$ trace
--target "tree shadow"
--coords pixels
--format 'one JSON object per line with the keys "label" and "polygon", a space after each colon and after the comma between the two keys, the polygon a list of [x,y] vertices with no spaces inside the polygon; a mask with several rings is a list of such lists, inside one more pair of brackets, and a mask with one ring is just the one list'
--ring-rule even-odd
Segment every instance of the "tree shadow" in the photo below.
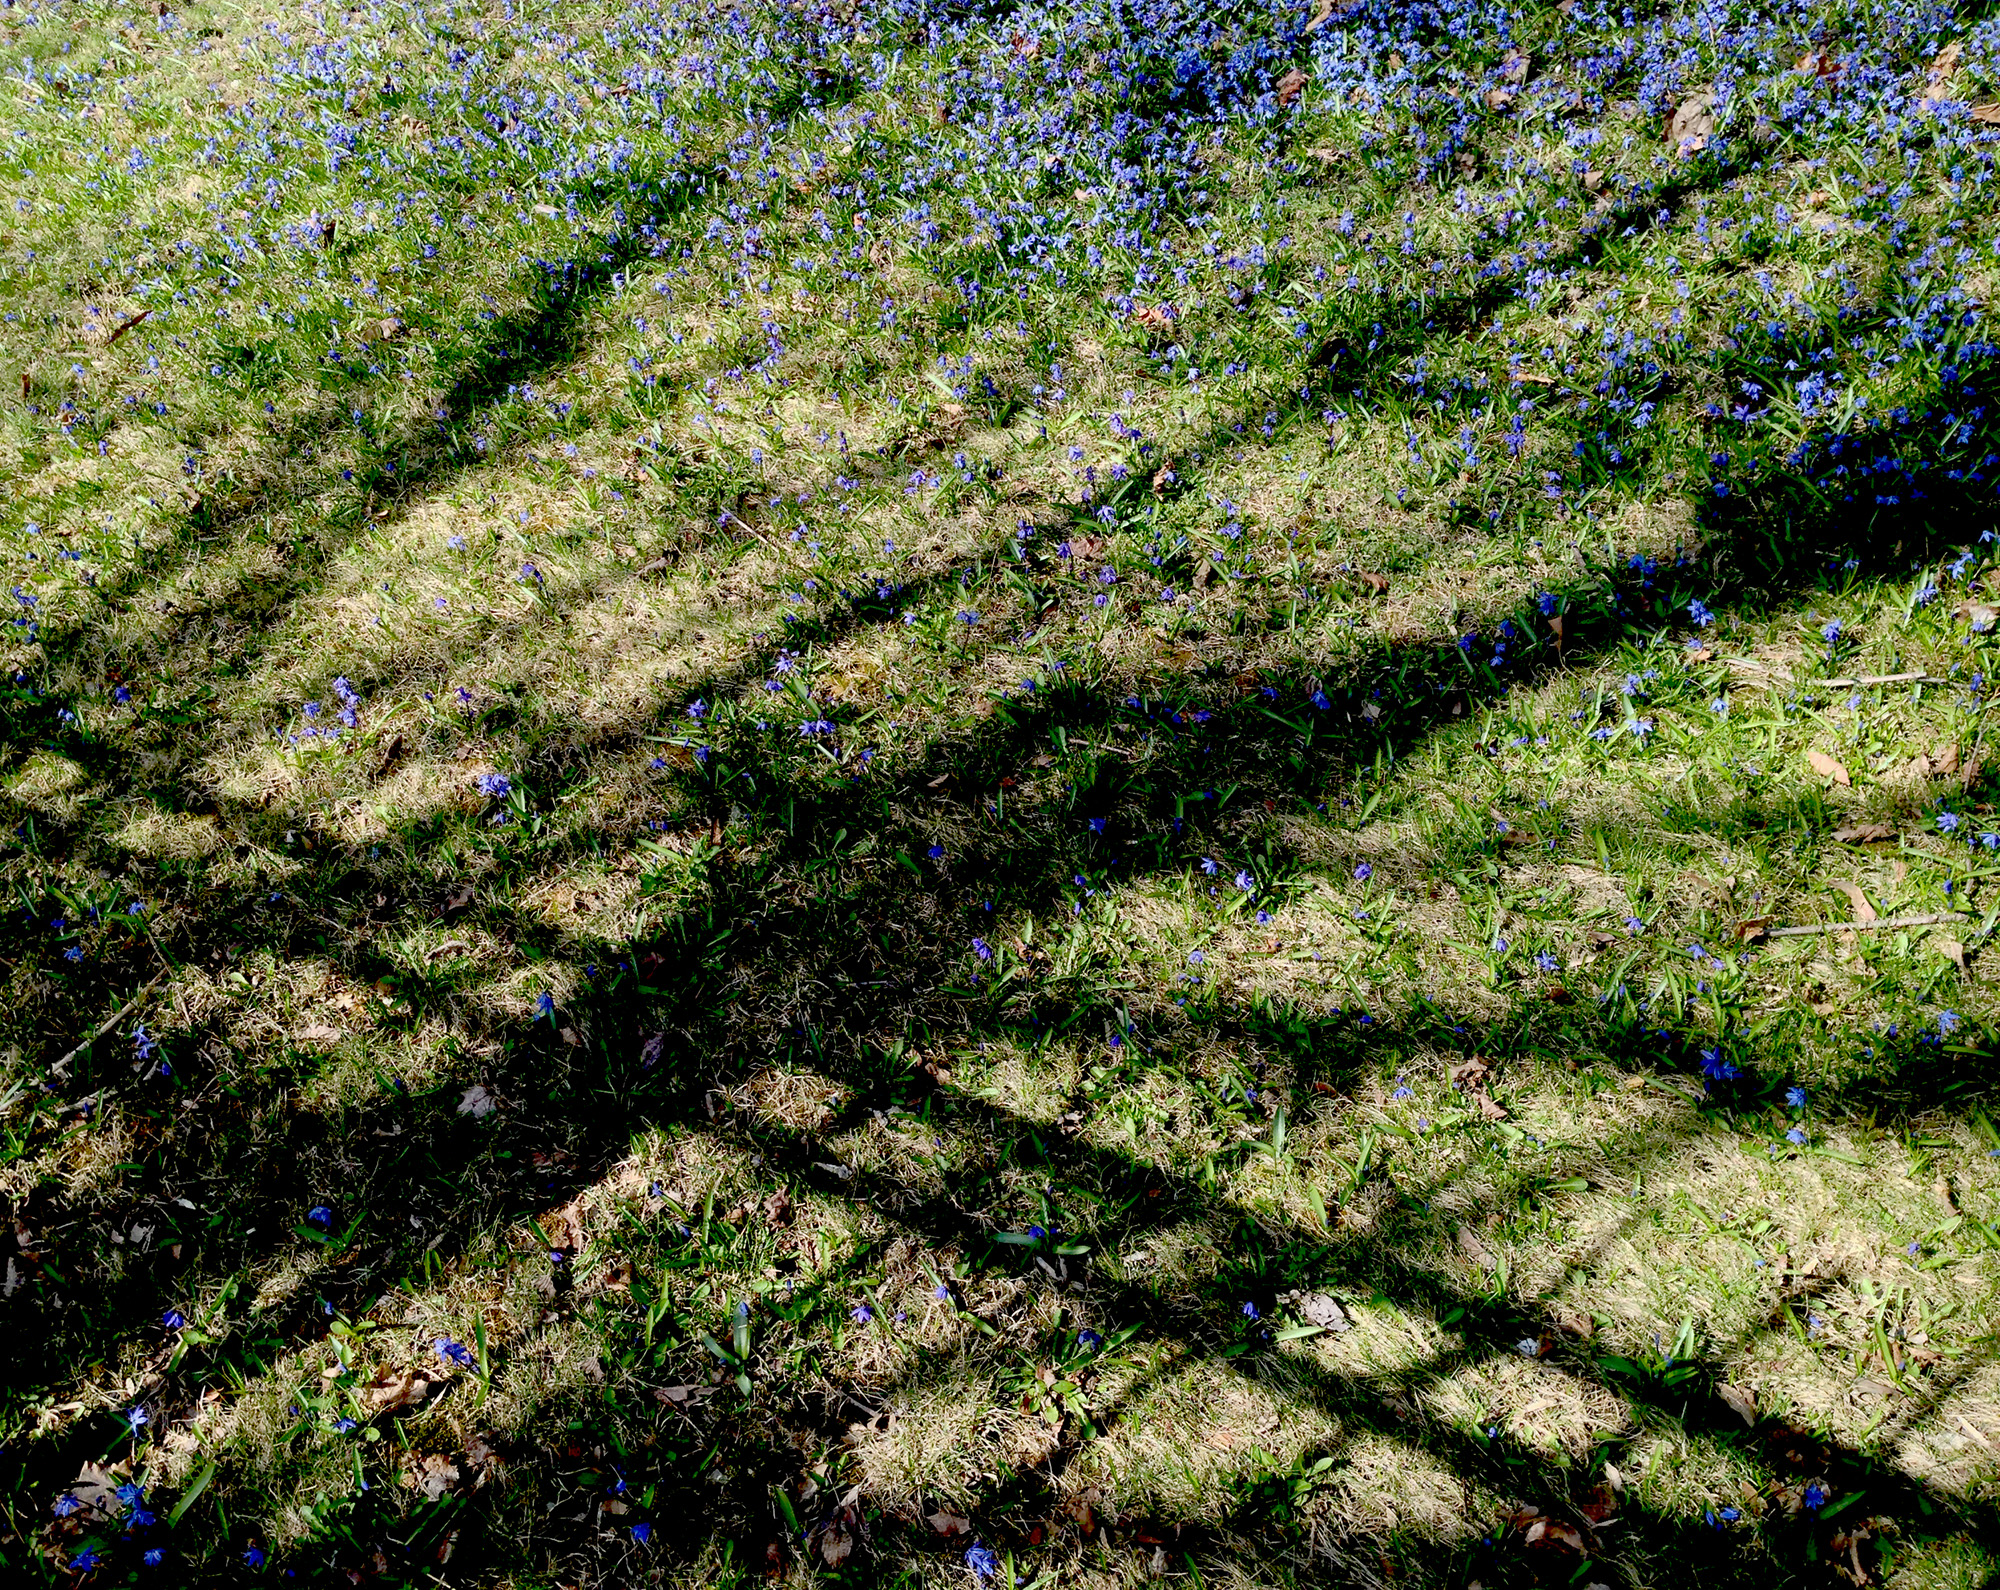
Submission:
{"label": "tree shadow", "polygon": [[[1329,769],[1298,766],[1296,741],[1347,767],[1407,751],[1451,717],[1448,696],[1485,700],[1510,681],[1469,671],[1459,647],[1443,644],[1364,659],[1326,700],[1373,701],[1371,679],[1402,680],[1410,710],[1319,736],[1317,706],[1302,720],[1272,710],[1261,687],[1219,704],[1197,734],[1192,703],[1129,705],[1115,687],[1075,681],[1008,705],[961,745],[938,745],[897,780],[905,791],[947,774],[943,805],[975,839],[931,877],[929,916],[914,911],[906,870],[847,866],[833,892],[770,908],[743,876],[724,873],[710,906],[672,918],[623,971],[563,1013],[585,1037],[582,1056],[547,1026],[498,1031],[500,1057],[468,1063],[418,1101],[389,1086],[351,1106],[290,1109],[282,1137],[243,1148],[240,1123],[285,1098],[291,1078],[271,1077],[265,1098],[217,1095],[203,1053],[233,1041],[217,1028],[176,1037],[180,1085],[200,1109],[200,1125],[176,1134],[173,1160],[123,1186],[111,1225],[172,1216],[170,1203],[205,1179],[204,1208],[226,1207],[241,1237],[209,1236],[185,1264],[135,1264],[99,1298],[106,1320],[135,1320],[294,1244],[305,1165],[350,1166],[343,1199],[365,1210],[357,1242],[325,1269],[187,1358],[146,1399],[162,1424],[181,1418],[218,1370],[253,1374],[397,1285],[462,1252],[476,1229],[527,1221],[597,1182],[646,1124],[692,1125],[763,1159],[769,1176],[868,1208],[932,1247],[971,1248],[1002,1268],[987,1180],[928,1197],[878,1175],[829,1176],[817,1135],[702,1121],[711,1090],[779,1031],[739,996],[782,976],[818,991],[802,1010],[799,1058],[849,1090],[847,1121],[915,1096],[916,1078],[871,1061],[897,1027],[979,1041],[1122,1018],[1104,995],[1053,987],[1017,1001],[965,985],[966,950],[932,924],[971,919],[981,893],[1004,886],[1010,905],[1048,914],[1070,900],[1079,870],[1106,871],[1107,851],[1127,853],[1122,879],[1186,867],[1208,825],[1187,818],[1187,758],[1210,780],[1295,799]],[[1146,1230],[1182,1211],[1226,1212],[1279,1248],[1310,1247],[1322,1272],[1435,1319],[1454,1318],[1467,1342],[1430,1373],[1504,1353],[1524,1336],[1561,1338],[1547,1309],[1396,1258],[1396,1242],[1339,1240],[1221,1200],[1210,1185],[1125,1154],[1052,1136],[1045,1127],[944,1087],[937,1094],[1002,1148],[1107,1188],[1148,1185]],[[1211,1040],[1294,1055],[1298,1084],[1343,1088],[1388,1063],[1459,1044],[1448,1023],[1372,1040],[1350,1019],[1222,1001],[1200,1019]],[[1150,736],[1162,776],[1135,773],[1058,824],[980,817],[989,791],[1058,737],[1103,739],[1120,722]],[[802,868],[840,826],[913,851],[920,831],[867,782],[837,785],[759,767],[759,787],[793,814],[779,860]],[[1261,1363],[1240,1353],[1243,1273],[1234,1268],[1190,1308],[1093,1273],[1092,1299],[1178,1353]],[[182,960],[243,939],[336,953],[305,912],[357,896],[396,870],[350,854],[333,858],[298,910],[206,903]],[[1807,1444],[1812,1463],[1766,1461],[1772,1474],[1846,1476],[1909,1526],[1989,1540],[1992,1519],[1869,1458],[1785,1430],[1782,1441]],[[1581,1518],[1580,1478],[1518,1441],[1470,1438],[1426,1423],[1419,1443],[1472,1480],[1534,1498],[1550,1517]],[[1667,1384],[1664,1370],[1614,1374],[1580,1349],[1553,1354],[1548,1369],[1583,1378],[1706,1440],[1732,1428],[1709,1369]],[[1851,1089],[1855,1102],[1921,1120],[1975,1109],[1985,1084],[1912,1042]],[[1467,1051],[1508,1054],[1565,1043],[1615,1062],[1689,1058],[1636,1047],[1634,1033],[1538,1007],[1479,1031]],[[1399,1440],[1407,1418],[1390,1396],[1286,1362],[1315,1409]],[[1623,1509],[1632,1563],[1714,1564],[1714,1530]],[[32,1490],[57,1486],[119,1433],[108,1418],[84,1421],[21,1454]],[[480,917],[540,955],[611,958],[621,947],[578,942],[500,901],[481,902]],[[78,1344],[58,1328],[18,1351],[24,1385],[64,1385]],[[16,1207],[26,1231],[56,1231],[107,1213],[43,1189]],[[491,1129],[453,1111],[452,1092],[476,1078],[502,1095],[536,1100]],[[769,1468],[685,1524],[687,1542],[759,1510]],[[67,1083],[75,1097],[118,1094],[143,1110],[144,1085],[86,1054]],[[1018,1473],[995,1493],[1001,1514],[1055,1513],[1054,1474]],[[1686,1143],[1678,1129],[1655,1141],[1608,1145],[1603,1165],[1641,1165]],[[710,769],[686,773],[691,796],[718,803],[731,785],[727,749]],[[1589,655],[1594,630],[1581,624],[1561,660],[1547,647],[1546,668]],[[766,1437],[729,1425],[729,1437],[788,1462]],[[117,1324],[96,1346],[164,1336]],[[378,969],[358,944],[345,952],[359,972]],[[889,952],[873,936],[890,924],[901,931]],[[1174,1047],[1189,1035],[1164,1026],[1155,1041]],[[420,881],[405,877],[400,899],[421,898]],[[852,991],[867,983],[874,1003],[856,1008]],[[1445,1189],[1404,1187],[1420,1203]],[[1412,1220],[1411,1244],[1436,1237]],[[650,1035],[668,1035],[647,1064]]]}

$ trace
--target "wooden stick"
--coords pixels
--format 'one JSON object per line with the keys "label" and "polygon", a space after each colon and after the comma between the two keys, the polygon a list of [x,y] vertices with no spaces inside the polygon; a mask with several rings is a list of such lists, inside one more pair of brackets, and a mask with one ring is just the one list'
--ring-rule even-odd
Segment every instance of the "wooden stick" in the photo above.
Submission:
{"label": "wooden stick", "polygon": [[[1952,679],[1931,675],[1921,670],[1901,673],[1820,680],[1791,680],[1795,684],[1813,685],[1823,688],[1847,688],[1876,686],[1901,683],[1917,683],[1943,685],[1954,683]],[[1727,666],[1763,672],[1773,672],[1770,668],[1751,659],[1732,658],[1723,660]]]}
{"label": "wooden stick", "polygon": [[1845,931],[1869,931],[1938,924],[1948,922],[1970,920],[1966,913],[1946,911],[1889,918],[1878,918],[1867,922],[1849,921],[1766,929],[1765,937],[1805,936]]}
{"label": "wooden stick", "polygon": [[78,1044],[50,1068],[50,1076],[58,1076],[85,1050],[108,1033],[120,1022],[166,977],[167,973],[162,971],[136,993],[93,1033]]}

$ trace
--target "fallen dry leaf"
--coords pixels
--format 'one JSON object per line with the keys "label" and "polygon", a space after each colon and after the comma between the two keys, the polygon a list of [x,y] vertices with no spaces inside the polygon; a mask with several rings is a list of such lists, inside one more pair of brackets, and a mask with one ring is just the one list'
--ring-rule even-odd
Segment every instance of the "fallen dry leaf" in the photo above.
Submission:
{"label": "fallen dry leaf", "polygon": [[111,1517],[121,1516],[124,1510],[116,1495],[117,1488],[124,1482],[117,1474],[95,1463],[85,1463],[68,1488],[68,1492],[87,1508]]}
{"label": "fallen dry leaf", "polygon": [[854,1548],[854,1538],[845,1529],[836,1527],[821,1534],[819,1542],[821,1554],[828,1566],[837,1568],[851,1556]]}
{"label": "fallen dry leaf", "polygon": [[1582,1552],[1585,1548],[1582,1536],[1574,1527],[1560,1521],[1546,1518],[1538,1518],[1526,1528],[1523,1535],[1524,1545],[1546,1549],[1564,1549]]}
{"label": "fallen dry leaf", "polygon": [[1740,921],[1734,930],[1735,936],[1740,942],[1751,943],[1759,942],[1766,938],[1772,919],[1769,915]]}
{"label": "fallen dry leaf", "polygon": [[127,333],[150,317],[153,311],[147,307],[121,321],[108,335],[104,344],[108,347],[114,345]]}
{"label": "fallen dry leaf", "polygon": [[1836,77],[1843,71],[1843,63],[1824,46],[1818,46],[1801,57],[1796,64],[1796,71],[1819,80]]}
{"label": "fallen dry leaf", "polygon": [[1468,1226],[1460,1226],[1455,1235],[1455,1240],[1460,1252],[1469,1262],[1478,1267],[1491,1270],[1496,1267],[1497,1261],[1493,1253]]}
{"label": "fallen dry leaf", "polygon": [[1964,948],[1960,942],[1947,938],[1936,938],[1932,940],[1936,948],[1961,971],[1966,970],[1966,960]]}
{"label": "fallen dry leaf", "polygon": [[1754,1427],[1757,1418],[1756,1407],[1756,1395],[1753,1389],[1723,1382],[1717,1388],[1718,1394],[1727,1406],[1744,1420],[1745,1425]]}
{"label": "fallen dry leaf", "polygon": [[1280,78],[1276,86],[1277,97],[1281,107],[1288,107],[1299,99],[1308,81],[1307,73],[1298,68],[1293,68]]}
{"label": "fallen dry leaf", "polygon": [[1525,81],[1531,69],[1532,57],[1519,49],[1513,49],[1501,62],[1501,75],[1504,82],[1519,84]]}
{"label": "fallen dry leaf", "polygon": [[477,1120],[493,1113],[498,1109],[498,1100],[484,1085],[475,1085],[466,1089],[457,1106],[457,1113],[472,1115]]}
{"label": "fallen dry leaf", "polygon": [[301,1043],[323,1046],[336,1044],[345,1036],[340,1029],[325,1024],[315,1024],[304,1029],[299,1036]]}
{"label": "fallen dry leaf", "polygon": [[1988,125],[2000,125],[2000,102],[1977,106],[1969,112],[1972,120]]}
{"label": "fallen dry leaf", "polygon": [[1357,571],[1357,577],[1368,590],[1377,595],[1386,595],[1389,589],[1389,582],[1386,576],[1379,573],[1364,571]]}
{"label": "fallen dry leaf", "polygon": [[1962,52],[1962,44],[1955,41],[1942,48],[1928,66],[1921,102],[1927,106],[1947,102],[1951,97],[1950,81],[1956,76]]}
{"label": "fallen dry leaf", "polygon": [[1844,765],[1834,758],[1819,751],[1807,751],[1808,764],[1817,775],[1829,778],[1843,787],[1851,787],[1851,777]]}
{"label": "fallen dry leaf", "polygon": [[1166,330],[1171,328],[1177,317],[1177,311],[1169,304],[1139,306],[1134,312],[1133,318],[1140,325],[1150,330]]}
{"label": "fallen dry leaf", "polygon": [[1829,886],[1848,897],[1853,907],[1854,921],[1864,925],[1876,921],[1877,913],[1859,886],[1850,882],[1834,882]]}
{"label": "fallen dry leaf", "polygon": [[1715,95],[1712,89],[1697,92],[1683,101],[1672,114],[1667,131],[1668,141],[1683,158],[1688,157],[1705,149],[1716,130],[1714,115]]}
{"label": "fallen dry leaf", "polygon": [[434,1381],[417,1369],[387,1369],[358,1389],[358,1400],[369,1413],[376,1414],[421,1404],[440,1381]]}
{"label": "fallen dry leaf", "polygon": [[1841,843],[1864,844],[1892,840],[1897,836],[1897,830],[1890,825],[1878,823],[1867,823],[1847,826],[1836,829],[1832,836],[1835,841]]}
{"label": "fallen dry leaf", "polygon": [[443,1497],[460,1477],[460,1469],[447,1457],[435,1453],[416,1458],[405,1474],[405,1483],[422,1491],[427,1499],[435,1501]]}
{"label": "fallen dry leaf", "polygon": [[948,1538],[971,1533],[972,1526],[968,1518],[949,1514],[941,1511],[928,1516],[927,1521],[939,1534]]}
{"label": "fallen dry leaf", "polygon": [[1303,1296],[1298,1305],[1301,1318],[1307,1323],[1337,1332],[1347,1330],[1351,1324],[1343,1308],[1331,1297],[1321,1293],[1311,1293]]}

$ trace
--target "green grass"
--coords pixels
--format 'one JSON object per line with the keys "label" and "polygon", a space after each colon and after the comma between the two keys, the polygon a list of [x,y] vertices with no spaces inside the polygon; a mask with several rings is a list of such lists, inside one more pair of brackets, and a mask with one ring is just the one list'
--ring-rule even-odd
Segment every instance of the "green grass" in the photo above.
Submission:
{"label": "green grass", "polygon": [[[1097,10],[853,16],[548,5],[338,13],[201,2],[162,18],[88,1],[0,12],[0,539],[17,585],[1,700],[0,1562],[23,1583],[91,1583],[968,1584],[1054,1585],[1872,1583],[1971,1590],[2000,1572],[2000,1104],[1994,1093],[1992,664],[1991,151],[1909,131],[1787,131],[1800,27],[1891,36],[1909,83],[1960,36],[1965,100],[1995,97],[1990,22],[1663,9],[1689,89],[1756,47],[1728,151],[1663,147],[1651,80],[1581,73],[1615,16],[1512,13],[1535,74],[1432,171],[1418,87],[1332,93],[1338,51],[1385,53],[1368,20],[1218,12],[1201,52],[1314,70],[1303,95],[1197,119],[1199,190],[1154,146],[1104,156],[1112,117],[1175,114],[1144,35]],[[1038,162],[995,153],[967,104],[988,77],[1061,110]],[[1502,46],[1434,35],[1421,92],[1504,68]],[[1915,483],[1843,498],[1833,464],[1900,448]],[[1063,276],[1019,263],[1061,221]],[[1835,413],[1798,370],[1841,372]]]}

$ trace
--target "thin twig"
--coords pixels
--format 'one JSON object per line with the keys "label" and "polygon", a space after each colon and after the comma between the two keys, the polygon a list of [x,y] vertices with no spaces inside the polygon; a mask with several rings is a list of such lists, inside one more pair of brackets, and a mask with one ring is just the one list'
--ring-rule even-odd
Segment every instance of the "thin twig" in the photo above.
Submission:
{"label": "thin twig", "polygon": [[93,1033],[78,1044],[50,1068],[50,1076],[58,1076],[83,1052],[108,1033],[120,1022],[167,976],[163,970],[137,992]]}
{"label": "thin twig", "polygon": [[[1792,681],[1829,689],[1877,686],[1902,683],[1916,683],[1942,685],[1954,683],[1952,679],[1931,675],[1921,670],[1900,673],[1819,680]],[[1727,666],[1767,673],[1772,671],[1768,666],[1749,659],[1730,658],[1723,660]]]}
{"label": "thin twig", "polygon": [[1845,931],[1869,931],[1938,924],[1948,922],[1970,920],[1966,913],[1946,911],[1889,918],[1877,918],[1866,922],[1850,921],[1766,929],[1765,937],[1806,936]]}

